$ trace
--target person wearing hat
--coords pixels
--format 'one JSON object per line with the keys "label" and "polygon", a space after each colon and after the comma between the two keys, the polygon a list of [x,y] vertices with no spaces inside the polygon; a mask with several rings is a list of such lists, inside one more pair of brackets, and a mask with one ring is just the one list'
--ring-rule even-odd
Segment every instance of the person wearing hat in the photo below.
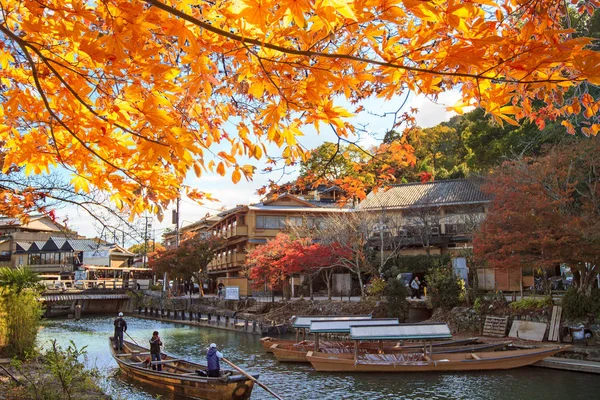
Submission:
{"label": "person wearing hat", "polygon": [[119,352],[123,350],[123,335],[127,330],[127,325],[126,321],[122,318],[124,313],[120,312],[119,311],[118,318],[114,320],[114,333],[116,348]]}
{"label": "person wearing hat", "polygon": [[223,358],[223,354],[217,350],[217,346],[215,343],[211,343],[208,350],[207,355],[207,371],[208,377],[220,377],[220,368],[219,359]]}

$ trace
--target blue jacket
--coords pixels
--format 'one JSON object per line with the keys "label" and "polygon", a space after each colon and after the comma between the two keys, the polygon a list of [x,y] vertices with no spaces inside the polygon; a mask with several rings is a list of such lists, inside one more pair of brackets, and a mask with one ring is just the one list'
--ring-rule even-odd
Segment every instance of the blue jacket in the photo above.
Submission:
{"label": "blue jacket", "polygon": [[219,359],[216,348],[210,348],[208,352],[207,353],[207,369],[210,371],[220,370],[220,366]]}

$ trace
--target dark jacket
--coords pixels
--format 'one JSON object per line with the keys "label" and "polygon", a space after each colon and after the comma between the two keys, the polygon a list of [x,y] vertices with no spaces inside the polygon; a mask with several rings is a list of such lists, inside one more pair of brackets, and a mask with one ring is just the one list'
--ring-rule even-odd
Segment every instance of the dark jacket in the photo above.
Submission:
{"label": "dark jacket", "polygon": [[160,354],[160,346],[162,346],[162,343],[159,338],[156,338],[156,340],[153,338],[149,340],[150,346],[150,353],[153,354]]}
{"label": "dark jacket", "polygon": [[207,353],[207,369],[210,371],[220,370],[219,357],[218,359],[217,353],[217,349],[215,348],[210,348],[208,352]]}
{"label": "dark jacket", "polygon": [[115,333],[116,332],[120,333],[122,332],[126,332],[127,330],[127,324],[125,320],[121,317],[120,317],[114,320]]}

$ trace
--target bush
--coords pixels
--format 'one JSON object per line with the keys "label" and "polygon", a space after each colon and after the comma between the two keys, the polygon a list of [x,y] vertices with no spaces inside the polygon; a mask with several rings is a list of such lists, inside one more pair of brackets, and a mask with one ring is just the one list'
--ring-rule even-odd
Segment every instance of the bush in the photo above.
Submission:
{"label": "bush", "polygon": [[384,292],[387,302],[387,316],[393,318],[398,318],[400,321],[404,321],[407,317],[409,304],[407,299],[408,293],[406,286],[400,281],[394,278],[388,280]]}
{"label": "bush", "polygon": [[549,296],[547,296],[539,299],[533,298],[526,298],[510,303],[510,307],[514,310],[538,310],[548,306],[553,306],[553,299]]}
{"label": "bush", "polygon": [[23,359],[29,354],[33,353],[40,323],[40,318],[42,314],[42,310],[34,292],[28,291],[22,291],[20,292],[8,292],[2,297],[3,325],[1,334],[3,338],[0,342],[4,342],[12,354],[17,357]]}
{"label": "bush", "polygon": [[398,256],[387,262],[384,268],[384,274],[386,277],[395,278],[400,273],[406,272],[419,273],[417,272],[427,273],[430,269],[439,267],[450,263],[451,259],[450,255],[418,255],[416,256]]}
{"label": "bush", "polygon": [[427,287],[427,299],[433,309],[440,308],[445,310],[449,310],[458,305],[463,291],[461,281],[454,273],[451,267],[447,266],[431,269],[428,275],[426,275]]}
{"label": "bush", "polygon": [[377,297],[381,297],[385,290],[387,285],[385,280],[382,279],[378,277],[376,277],[371,280],[370,284],[367,288],[367,294],[370,296]]}
{"label": "bush", "polygon": [[82,361],[86,356],[87,352],[85,347],[78,349],[72,341],[66,350],[62,348],[52,341],[51,346],[43,355],[23,361],[13,359],[11,366],[19,372],[21,386],[12,388],[7,398],[20,399],[32,399],[57,400],[70,399],[87,400],[105,398],[102,392],[95,382],[99,376],[97,369],[86,369]]}
{"label": "bush", "polygon": [[578,292],[576,288],[570,288],[563,297],[561,303],[566,318],[582,318],[588,316],[588,314],[600,315],[600,289],[593,289],[591,296],[586,296],[585,294]]}

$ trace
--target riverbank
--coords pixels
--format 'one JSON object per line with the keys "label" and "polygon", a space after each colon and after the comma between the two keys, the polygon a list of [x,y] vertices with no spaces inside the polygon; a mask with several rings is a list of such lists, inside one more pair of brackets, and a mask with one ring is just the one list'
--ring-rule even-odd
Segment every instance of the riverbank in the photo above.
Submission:
{"label": "riverbank", "polygon": [[[82,400],[111,400],[96,383],[95,379],[98,375],[94,369],[83,369],[83,364],[80,364],[81,370],[77,371],[71,370],[72,366],[66,359],[61,365],[54,364],[51,368],[49,357],[39,356],[25,362],[17,361],[7,357],[8,353],[7,349],[3,347],[0,351],[0,398],[10,400],[53,399],[64,399],[68,398]],[[69,384],[66,392],[61,384],[61,380],[56,374],[60,374],[63,380],[73,378],[78,378]]]}

